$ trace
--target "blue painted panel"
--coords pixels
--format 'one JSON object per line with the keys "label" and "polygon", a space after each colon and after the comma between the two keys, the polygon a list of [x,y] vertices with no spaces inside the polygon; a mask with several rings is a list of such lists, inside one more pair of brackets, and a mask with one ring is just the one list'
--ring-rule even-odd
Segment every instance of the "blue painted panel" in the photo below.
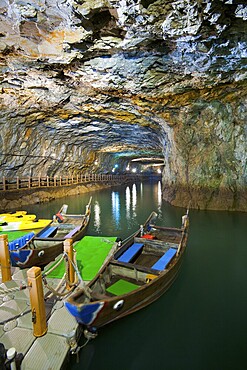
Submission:
{"label": "blue painted panel", "polygon": [[30,232],[30,233],[23,236],[12,241],[8,243],[9,250],[15,250],[22,247],[26,245],[27,243],[35,234],[34,232]]}
{"label": "blue painted panel", "polygon": [[172,259],[175,255],[177,251],[176,249],[172,248],[171,248],[152,266],[152,269],[159,270],[164,270],[168,264]]}
{"label": "blue painted panel", "polygon": [[143,246],[143,244],[141,243],[135,243],[129,247],[118,259],[118,261],[123,262],[130,262],[131,260],[138,252]]}

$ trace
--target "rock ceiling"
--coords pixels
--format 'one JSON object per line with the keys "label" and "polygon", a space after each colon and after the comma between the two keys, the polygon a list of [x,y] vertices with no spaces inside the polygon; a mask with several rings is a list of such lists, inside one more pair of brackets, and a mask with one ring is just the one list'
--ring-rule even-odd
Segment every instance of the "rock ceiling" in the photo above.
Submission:
{"label": "rock ceiling", "polygon": [[164,158],[163,183],[164,198],[177,205],[185,205],[190,199],[196,208],[232,209],[247,210],[246,194],[247,174],[246,68],[247,52],[247,7],[243,1],[227,0],[156,0],[65,0],[61,1],[49,0],[0,0],[0,75],[1,79],[0,112],[0,170],[5,176],[26,175],[54,175],[67,172],[109,171],[116,162],[125,167],[134,158]]}

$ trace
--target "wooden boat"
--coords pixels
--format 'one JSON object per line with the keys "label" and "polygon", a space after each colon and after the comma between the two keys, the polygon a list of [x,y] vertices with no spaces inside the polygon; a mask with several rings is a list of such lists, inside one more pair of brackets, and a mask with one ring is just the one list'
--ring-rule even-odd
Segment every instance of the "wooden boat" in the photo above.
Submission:
{"label": "wooden boat", "polygon": [[[75,215],[67,214],[61,219],[60,211],[58,212],[52,223],[36,234],[32,233],[26,235],[16,240],[9,243],[10,257],[12,265],[22,268],[28,268],[34,266],[44,266],[56,258],[60,254],[63,252],[63,244],[65,239],[71,238],[74,242],[80,240],[85,235],[90,220],[91,210],[91,197],[88,204],[87,203],[85,214],[79,214]],[[59,223],[57,217],[60,221]]]}
{"label": "wooden boat", "polygon": [[99,328],[115,320],[119,319],[136,311],[150,304],[157,299],[171,286],[178,274],[186,247],[188,233],[189,221],[188,213],[183,216],[181,228],[160,227],[150,224],[145,228],[143,233],[143,228],[139,231],[139,235],[132,237],[120,247],[117,251],[102,267],[94,279],[85,287],[81,288],[65,301],[65,305],[68,310],[85,329],[87,333],[89,332],[94,333]]}

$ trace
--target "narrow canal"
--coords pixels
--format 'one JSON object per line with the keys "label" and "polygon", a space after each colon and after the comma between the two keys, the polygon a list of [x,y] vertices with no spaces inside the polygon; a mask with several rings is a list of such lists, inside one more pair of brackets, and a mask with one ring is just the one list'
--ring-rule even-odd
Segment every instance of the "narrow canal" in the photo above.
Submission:
{"label": "narrow canal", "polygon": [[[80,351],[79,364],[74,357],[68,369],[77,370],[157,370],[247,370],[247,336],[247,242],[246,237],[247,213],[237,213],[190,210],[190,231],[187,251],[179,277],[169,291],[155,303],[140,311],[101,329],[97,338]],[[150,183],[147,182],[103,190],[87,194],[54,200],[48,204],[33,205],[27,208],[28,212],[35,213],[40,217],[51,217],[66,202],[69,206],[69,212],[83,212],[90,195],[92,195],[92,217],[88,233],[90,235],[117,236],[123,239],[132,233],[147,217],[152,210],[158,213],[158,225],[179,226],[185,209],[172,207],[161,199],[161,182]]]}

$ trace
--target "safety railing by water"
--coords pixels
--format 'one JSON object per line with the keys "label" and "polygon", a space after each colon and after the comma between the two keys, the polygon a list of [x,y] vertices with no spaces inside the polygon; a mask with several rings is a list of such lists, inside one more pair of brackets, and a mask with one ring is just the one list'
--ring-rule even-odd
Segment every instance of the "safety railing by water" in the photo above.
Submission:
{"label": "safety railing by water", "polygon": [[39,188],[57,187],[73,185],[81,185],[94,182],[100,183],[119,182],[132,181],[143,178],[143,175],[135,174],[125,174],[121,175],[107,174],[82,174],[75,176],[57,176],[51,177],[47,176],[41,177],[42,176],[34,177],[20,177],[10,178],[4,177],[0,178],[0,191],[12,191]]}

